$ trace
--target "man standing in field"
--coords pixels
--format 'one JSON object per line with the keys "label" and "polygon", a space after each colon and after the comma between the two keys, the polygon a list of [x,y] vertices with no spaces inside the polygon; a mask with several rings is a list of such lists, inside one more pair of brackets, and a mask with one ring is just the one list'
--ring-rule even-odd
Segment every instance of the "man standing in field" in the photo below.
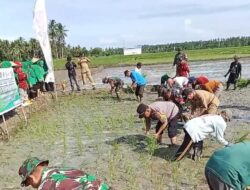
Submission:
{"label": "man standing in field", "polygon": [[189,119],[203,115],[208,114],[217,114],[217,110],[220,103],[219,99],[213,94],[209,92],[202,90],[194,90],[190,88],[186,88],[188,89],[184,89],[184,90],[182,93],[183,98],[190,102],[191,104],[191,115]]}
{"label": "man standing in field", "polygon": [[211,156],[206,165],[205,170],[205,174],[210,190],[250,190],[250,150],[250,140],[245,142],[238,143],[228,147],[226,147],[217,151]]}
{"label": "man standing in field", "polygon": [[146,80],[142,75],[135,71],[131,71],[127,70],[124,73],[125,77],[130,77],[132,81],[131,88],[136,88],[135,94],[138,101],[141,102],[143,97],[144,89],[147,82]]}
{"label": "man standing in field", "polygon": [[19,170],[19,175],[22,179],[21,186],[24,187],[31,186],[39,190],[96,190],[108,190],[111,188],[107,184],[102,182],[94,176],[88,174],[83,171],[75,169],[70,168],[48,167],[49,161],[47,160],[40,160],[36,157],[32,157],[24,161],[22,165]]}
{"label": "man standing in field", "polygon": [[230,74],[228,79],[227,84],[226,90],[228,90],[230,85],[230,84],[234,84],[234,90],[236,89],[237,81],[240,77],[241,79],[241,65],[239,61],[239,57],[235,55],[234,58],[234,62],[232,62],[228,71],[224,76],[225,77],[227,77],[228,74]]}
{"label": "man standing in field", "polygon": [[142,76],[142,69],[141,71],[142,63],[140,62],[138,62],[136,66],[135,71],[141,74]]}
{"label": "man standing in field", "polygon": [[75,63],[73,62],[71,57],[67,57],[67,64],[66,62],[65,66],[68,71],[68,75],[70,82],[72,91],[74,91],[74,86],[73,81],[74,81],[77,87],[77,90],[80,91],[80,88],[76,79],[76,73],[75,68],[77,67]]}
{"label": "man standing in field", "polygon": [[181,49],[179,48],[177,48],[177,53],[174,58],[173,67],[176,66],[176,70],[178,67],[178,65],[180,61],[179,61],[182,54]]}
{"label": "man standing in field", "polygon": [[190,70],[187,62],[188,60],[187,55],[185,54],[183,54],[179,57],[180,61],[177,71],[177,76],[188,77],[189,77]]}
{"label": "man standing in field", "polygon": [[94,81],[92,77],[91,72],[89,68],[90,59],[89,59],[82,54],[83,55],[80,55],[78,63],[79,67],[80,65],[81,71],[81,75],[84,87],[85,86],[87,82],[87,78],[90,81],[94,91],[95,87]]}
{"label": "man standing in field", "polygon": [[155,136],[158,142],[158,143],[162,143],[162,136],[163,132],[167,127],[168,131],[168,135],[170,139],[172,145],[176,144],[177,142],[177,123],[179,110],[177,106],[172,102],[168,101],[164,102],[155,102],[149,105],[141,104],[137,107],[137,113],[139,114],[139,118],[145,118],[146,127],[145,132],[147,135],[151,127],[151,121],[154,120],[158,121],[157,125],[156,126],[156,132]]}

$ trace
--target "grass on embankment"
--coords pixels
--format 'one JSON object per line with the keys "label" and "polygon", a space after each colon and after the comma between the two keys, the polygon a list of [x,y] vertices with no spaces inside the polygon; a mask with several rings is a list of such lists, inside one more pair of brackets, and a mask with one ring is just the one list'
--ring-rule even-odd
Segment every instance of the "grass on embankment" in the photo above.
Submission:
{"label": "grass on embankment", "polygon": [[[106,67],[110,67],[126,65],[133,65],[137,62],[141,62],[144,64],[170,63],[172,63],[176,52],[167,52],[165,53],[147,53],[139,55],[124,56],[122,55],[105,56],[97,57],[90,57],[91,61],[92,59],[91,67],[98,67],[102,66]],[[230,59],[236,54],[241,57],[246,57],[250,56],[250,46],[246,46],[244,47],[240,47],[220,48],[208,49],[194,50],[190,50],[184,51],[188,54],[189,61],[194,61],[213,60],[226,59]],[[56,70],[65,69],[64,64],[65,66],[66,59],[61,59],[57,60],[54,60],[55,71]],[[76,59],[74,59],[75,61],[76,63]]]}

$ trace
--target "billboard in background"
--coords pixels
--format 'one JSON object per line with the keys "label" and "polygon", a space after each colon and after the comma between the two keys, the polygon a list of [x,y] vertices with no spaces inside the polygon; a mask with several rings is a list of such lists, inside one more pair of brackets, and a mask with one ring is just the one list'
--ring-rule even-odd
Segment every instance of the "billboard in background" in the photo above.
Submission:
{"label": "billboard in background", "polygon": [[13,69],[11,68],[2,68],[4,69],[0,69],[0,115],[2,115],[7,112],[21,105],[22,103],[19,93],[19,90],[17,85],[16,82]]}
{"label": "billboard in background", "polygon": [[142,54],[142,48],[140,47],[136,48],[124,48],[123,51],[124,55],[138,55]]}

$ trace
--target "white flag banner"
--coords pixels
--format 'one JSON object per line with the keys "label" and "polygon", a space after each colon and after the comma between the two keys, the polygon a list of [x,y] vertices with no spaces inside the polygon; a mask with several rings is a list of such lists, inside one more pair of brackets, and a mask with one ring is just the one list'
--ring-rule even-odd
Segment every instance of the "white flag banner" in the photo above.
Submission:
{"label": "white flag banner", "polygon": [[48,25],[46,9],[45,4],[45,0],[36,0],[35,7],[34,6],[33,25],[36,33],[36,37],[39,42],[43,52],[48,68],[48,74],[45,79],[45,82],[55,82],[54,72],[53,69],[53,61],[52,56],[50,43],[48,33]]}

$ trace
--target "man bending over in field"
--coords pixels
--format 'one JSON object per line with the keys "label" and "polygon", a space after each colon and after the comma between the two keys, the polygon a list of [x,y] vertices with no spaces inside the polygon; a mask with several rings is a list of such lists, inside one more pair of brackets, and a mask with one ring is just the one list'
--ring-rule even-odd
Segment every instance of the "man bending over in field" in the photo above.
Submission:
{"label": "man bending over in field", "polygon": [[159,144],[160,143],[162,142],[162,136],[163,132],[167,127],[168,131],[168,135],[171,141],[171,144],[176,144],[177,138],[177,122],[179,110],[178,107],[172,102],[166,101],[164,102],[155,102],[149,105],[141,104],[139,105],[137,109],[137,113],[139,114],[139,118],[145,118],[146,126],[145,134],[148,134],[149,131],[151,126],[151,120],[155,120],[159,122],[157,124],[156,127],[156,132],[155,136]]}
{"label": "man bending over in field", "polygon": [[111,88],[110,92],[112,96],[113,90],[115,90],[116,95],[119,101],[120,99],[119,94],[119,90],[123,87],[124,83],[120,78],[116,77],[106,77],[102,79],[103,84],[108,84],[112,87]]}
{"label": "man bending over in field", "polygon": [[182,144],[178,150],[175,156],[175,160],[178,161],[182,159],[189,150],[193,147],[194,153],[193,151],[192,159],[196,161],[200,159],[202,155],[203,145],[203,141],[209,134],[216,138],[219,142],[226,146],[227,146],[231,145],[224,138],[224,133],[226,129],[227,125],[226,122],[231,120],[232,116],[232,114],[230,110],[223,110],[225,111],[221,111],[220,115],[209,115],[211,114],[201,116],[190,120],[185,124],[183,128],[184,128],[185,136]]}
{"label": "man bending over in field", "polygon": [[136,88],[135,94],[137,98],[138,101],[141,102],[143,95],[145,86],[147,82],[145,78],[139,73],[135,71],[131,71],[127,70],[124,73],[125,77],[130,77],[132,81],[132,85],[131,86],[132,88]]}

